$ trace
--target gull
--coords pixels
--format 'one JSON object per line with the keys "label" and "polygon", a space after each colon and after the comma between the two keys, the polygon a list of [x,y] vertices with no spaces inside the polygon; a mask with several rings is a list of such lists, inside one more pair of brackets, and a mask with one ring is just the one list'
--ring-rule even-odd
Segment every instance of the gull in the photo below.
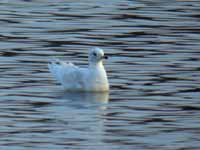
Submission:
{"label": "gull", "polygon": [[66,62],[58,60],[50,62],[48,65],[49,70],[51,73],[64,88],[64,90],[68,91],[97,92],[104,92],[109,91],[109,85],[107,75],[103,65],[103,59],[107,59],[108,57],[104,55],[103,49],[96,47],[89,50],[88,62],[89,62],[88,68],[81,68],[77,66],[70,62]]}

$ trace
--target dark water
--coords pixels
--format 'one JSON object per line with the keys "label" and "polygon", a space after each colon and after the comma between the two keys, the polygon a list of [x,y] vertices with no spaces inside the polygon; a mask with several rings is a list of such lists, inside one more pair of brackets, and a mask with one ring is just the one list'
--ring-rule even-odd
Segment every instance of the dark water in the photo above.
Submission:
{"label": "dark water", "polygon": [[[196,0],[189,1],[183,0],[154,1],[148,0],[118,0],[104,1],[92,0],[80,1],[58,0],[54,1],[48,0],[0,0],[0,7],[0,137],[0,149],[10,150],[25,149],[46,149],[50,150],[73,149],[94,149],[99,150],[106,149],[167,150],[200,150],[200,145],[200,60],[200,2]],[[68,93],[64,92],[48,72],[47,63],[53,57],[74,61],[81,66],[87,66],[87,50],[94,46],[100,46],[110,58],[105,64],[111,86],[110,94]]]}

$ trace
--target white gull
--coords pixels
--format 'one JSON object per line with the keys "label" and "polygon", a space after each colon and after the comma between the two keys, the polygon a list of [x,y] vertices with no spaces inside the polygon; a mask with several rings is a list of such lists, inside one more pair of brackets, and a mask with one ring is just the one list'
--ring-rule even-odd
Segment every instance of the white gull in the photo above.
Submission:
{"label": "white gull", "polygon": [[93,48],[89,51],[89,55],[88,59],[89,63],[88,68],[81,68],[75,65],[70,62],[64,62],[59,60],[50,62],[48,65],[50,71],[53,75],[58,81],[60,83],[61,83],[65,90],[69,91],[73,91],[94,92],[102,92],[109,91],[109,85],[107,75],[103,65],[103,59],[107,58],[104,54],[103,50],[97,47]]}

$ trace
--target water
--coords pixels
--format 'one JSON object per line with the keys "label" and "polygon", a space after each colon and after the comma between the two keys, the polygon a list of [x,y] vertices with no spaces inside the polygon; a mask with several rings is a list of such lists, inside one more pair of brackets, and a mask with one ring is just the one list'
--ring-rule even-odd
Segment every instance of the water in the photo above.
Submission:
{"label": "water", "polygon": [[[200,149],[199,140],[200,124],[200,105],[199,101],[200,93],[200,42],[199,0],[189,1],[152,1],[140,0],[86,1],[65,1],[59,0],[55,1],[47,0],[42,1],[38,0],[1,0],[0,5],[0,113],[0,147],[7,150],[14,149],[47,149],[51,150],[60,149],[137,149],[148,150],[152,149],[173,150],[190,150]],[[52,77],[48,71],[47,66],[48,61],[53,57],[70,60],[83,67],[87,65],[87,50],[93,46],[100,46],[110,58],[104,63],[106,68],[111,86],[110,93],[99,94],[83,93],[68,93],[62,90],[60,86]]]}

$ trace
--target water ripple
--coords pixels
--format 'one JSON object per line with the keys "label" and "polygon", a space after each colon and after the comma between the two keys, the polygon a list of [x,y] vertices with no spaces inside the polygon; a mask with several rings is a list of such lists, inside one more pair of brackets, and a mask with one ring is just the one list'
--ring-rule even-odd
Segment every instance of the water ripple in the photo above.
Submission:
{"label": "water ripple", "polygon": [[[200,111],[199,98],[200,94],[199,81],[200,61],[199,54],[200,27],[199,18],[199,1],[146,1],[130,1],[126,0],[120,1],[97,1],[71,2],[63,1],[15,0],[11,1],[4,0],[0,1],[0,41],[0,78],[0,118],[1,122],[0,143],[2,149],[83,149],[160,149],[164,150],[174,149],[178,150],[185,149],[199,149],[199,115]],[[70,60],[83,67],[87,66],[87,51],[93,46],[98,46],[103,48],[110,59],[105,62],[111,87],[110,93],[99,94],[83,93],[65,93],[60,86],[52,77],[48,71],[47,63],[53,56],[67,61]]]}

